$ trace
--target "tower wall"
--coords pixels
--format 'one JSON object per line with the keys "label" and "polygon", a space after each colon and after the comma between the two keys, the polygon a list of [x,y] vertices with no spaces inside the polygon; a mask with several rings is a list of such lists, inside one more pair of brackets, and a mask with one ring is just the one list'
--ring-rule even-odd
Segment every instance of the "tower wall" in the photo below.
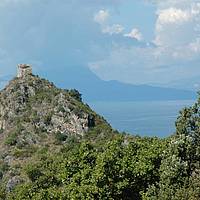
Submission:
{"label": "tower wall", "polygon": [[32,69],[31,65],[25,64],[19,64],[18,67],[18,72],[17,76],[18,78],[22,78],[28,76],[28,75],[32,75]]}

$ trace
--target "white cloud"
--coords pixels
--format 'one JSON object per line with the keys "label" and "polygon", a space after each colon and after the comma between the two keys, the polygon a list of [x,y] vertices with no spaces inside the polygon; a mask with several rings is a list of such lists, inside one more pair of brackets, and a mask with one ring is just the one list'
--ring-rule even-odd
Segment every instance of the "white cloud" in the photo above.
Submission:
{"label": "white cloud", "polygon": [[102,33],[107,34],[113,35],[114,34],[119,34],[123,32],[124,28],[122,25],[118,24],[110,24],[108,20],[110,17],[110,15],[109,11],[105,10],[100,10],[99,12],[94,15],[94,21],[98,23],[99,25],[100,23]]}
{"label": "white cloud", "polygon": [[122,25],[118,24],[114,24],[110,26],[106,26],[102,28],[102,33],[107,33],[111,35],[115,34],[119,34],[123,32],[124,28]]}
{"label": "white cloud", "polygon": [[190,16],[191,17],[189,12],[187,11],[186,11],[179,9],[175,8],[171,7],[173,8],[163,9],[165,10],[160,10],[158,13],[158,23],[162,25],[162,24],[179,23],[184,23],[190,20]]}
{"label": "white cloud", "polygon": [[124,34],[125,37],[129,37],[135,39],[139,41],[142,41],[143,39],[142,33],[137,29],[135,27],[130,33],[126,34]]}
{"label": "white cloud", "polygon": [[107,21],[109,17],[110,16],[109,11],[105,10],[100,10],[96,15],[95,13],[94,20],[94,21],[100,24],[101,25],[105,24]]}
{"label": "white cloud", "polygon": [[[109,55],[98,61],[93,62],[90,66],[91,70],[97,74],[102,78],[106,80],[116,79],[121,81],[140,84],[143,83],[153,83],[168,84],[179,79],[187,79],[196,76],[200,76],[199,64],[200,56],[200,0],[158,0],[156,4],[157,10],[155,14],[157,18],[155,25],[155,37],[153,41],[154,45],[138,46],[123,45],[121,44],[113,46],[113,47]],[[144,38],[138,29],[134,29],[129,33],[123,34],[123,36],[137,39],[139,43]]]}
{"label": "white cloud", "polygon": [[[98,30],[96,26],[91,19],[93,13],[106,5],[112,7],[111,3],[118,2],[118,0],[107,0],[99,1],[86,0],[83,2],[80,0],[63,0],[65,1],[47,0],[42,1],[40,0],[0,0],[0,22],[1,26],[0,31],[0,75],[15,74],[15,65],[18,63],[32,63],[33,61],[39,63],[38,71],[46,71],[47,67],[50,71],[58,65],[58,70],[60,70],[66,66],[86,66],[90,59],[95,59],[102,54],[99,49],[98,53],[91,51],[91,45],[94,43],[101,47],[105,45],[102,38],[104,37]],[[105,10],[104,16],[101,20],[106,21],[108,13]]]}
{"label": "white cloud", "polygon": [[[107,34],[113,34],[121,32],[123,27],[116,23],[112,24],[109,23],[109,18],[110,14],[109,10],[113,10],[113,6],[117,7],[122,0],[65,0],[61,1],[53,0],[0,0],[0,22],[1,26],[0,31],[0,75],[15,75],[15,65],[18,63],[33,63],[33,67],[38,66],[37,71],[51,74],[56,65],[57,71],[64,71],[66,67],[70,68],[74,66],[87,66],[87,63],[93,60],[97,60],[107,55],[110,50],[111,43],[110,38],[101,33],[94,22],[94,20],[99,24],[102,30],[107,27]],[[93,14],[98,10],[99,10],[94,17]],[[94,52],[93,46],[97,46]]]}
{"label": "white cloud", "polygon": [[177,54],[186,59],[190,59],[196,56],[196,54],[193,55],[193,50],[197,48],[198,42],[197,42],[200,35],[200,4],[188,1],[183,7],[183,2],[180,1],[180,4],[176,3],[175,7],[163,8],[159,7],[158,16],[156,23],[155,32],[155,44],[167,48],[171,48],[175,52],[171,55],[177,55],[174,57],[178,58]]}
{"label": "white cloud", "polygon": [[[157,5],[157,18],[155,26],[155,36],[154,45],[145,46],[141,41],[143,37],[139,30],[133,29],[130,33],[124,32],[125,23],[123,27],[117,20],[121,16],[113,17],[111,4],[115,5],[121,0],[83,0],[66,0],[62,1],[50,0],[0,0],[0,22],[1,26],[0,33],[0,71],[3,75],[13,73],[15,69],[15,64],[19,62],[31,62],[33,61],[40,63],[36,65],[47,67],[51,69],[58,65],[69,66],[71,65],[84,66],[89,63],[92,70],[101,77],[108,80],[113,79],[134,83],[145,83],[157,81],[161,83],[168,82],[177,78],[187,77],[195,75],[200,75],[196,65],[189,64],[200,59],[200,2],[192,0],[162,0]],[[134,38],[139,41],[131,41],[122,36]],[[94,21],[99,25],[100,32]],[[112,35],[112,37],[105,36],[104,34]],[[98,11],[93,17],[91,13],[94,13]],[[42,71],[42,67],[37,69]],[[6,5],[3,9],[1,6]],[[95,46],[93,50],[91,46]],[[58,69],[62,68],[58,66]]]}
{"label": "white cloud", "polygon": [[[136,84],[145,83],[161,83],[167,84],[176,80],[177,79],[186,79],[189,77],[200,75],[199,65],[198,65],[200,58],[200,2],[192,0],[167,0],[165,1],[158,1],[161,3],[157,3],[157,17],[155,27],[155,37],[153,43],[156,45],[133,47],[120,45],[113,48],[108,57],[93,63],[91,69],[102,78],[107,80],[114,79],[120,80],[125,82],[138,83]],[[142,36],[139,30],[134,29],[129,33],[123,36],[134,38],[141,41]]]}

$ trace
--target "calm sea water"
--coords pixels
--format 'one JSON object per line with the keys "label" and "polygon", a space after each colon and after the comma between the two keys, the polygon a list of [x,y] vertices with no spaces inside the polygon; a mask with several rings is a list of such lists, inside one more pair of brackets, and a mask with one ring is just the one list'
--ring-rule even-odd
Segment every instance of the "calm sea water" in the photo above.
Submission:
{"label": "calm sea water", "polygon": [[168,136],[175,131],[175,122],[180,110],[185,107],[190,106],[195,102],[193,101],[153,101],[151,102],[90,102],[89,104],[96,112],[100,114],[116,129],[120,131],[125,131],[132,134],[138,134],[142,136],[154,136],[163,137]]}

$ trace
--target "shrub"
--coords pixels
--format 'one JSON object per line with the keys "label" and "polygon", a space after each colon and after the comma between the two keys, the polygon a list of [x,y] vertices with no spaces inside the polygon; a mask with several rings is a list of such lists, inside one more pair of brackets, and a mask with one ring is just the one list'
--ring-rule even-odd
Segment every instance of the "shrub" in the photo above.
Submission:
{"label": "shrub", "polygon": [[57,142],[61,143],[62,142],[66,141],[67,137],[67,135],[60,132],[57,132],[55,136]]}
{"label": "shrub", "polygon": [[68,90],[70,91],[68,92],[70,96],[77,100],[77,101],[82,102],[82,94],[80,94],[78,90],[74,89],[70,89],[72,90]]}
{"label": "shrub", "polygon": [[51,123],[52,114],[51,113],[47,115],[44,117],[44,122],[46,125],[50,125]]}
{"label": "shrub", "polygon": [[41,170],[36,167],[32,166],[28,166],[26,170],[26,173],[29,178],[32,182],[36,181],[41,175],[42,177],[42,173]]}
{"label": "shrub", "polygon": [[16,144],[17,142],[17,134],[15,131],[14,133],[10,133],[5,140],[5,144],[8,145],[12,146]]}

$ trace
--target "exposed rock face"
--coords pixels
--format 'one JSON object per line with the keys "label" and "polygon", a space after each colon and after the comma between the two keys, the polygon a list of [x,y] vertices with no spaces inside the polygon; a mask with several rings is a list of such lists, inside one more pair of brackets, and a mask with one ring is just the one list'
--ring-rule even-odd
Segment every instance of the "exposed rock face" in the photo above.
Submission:
{"label": "exposed rock face", "polygon": [[[53,84],[47,81],[36,76],[31,75],[23,78],[16,78],[10,82],[6,88],[0,92],[0,127],[1,131],[6,132],[15,131],[19,131],[20,133],[16,133],[20,138],[21,133],[30,133],[44,132],[53,134],[59,132],[63,134],[70,135],[74,134],[77,135],[82,135],[87,132],[89,128],[95,125],[95,120],[92,112],[89,107],[78,101],[69,95],[67,91],[56,88]],[[29,137],[29,143],[33,142]],[[15,128],[18,127],[18,130]]]}
{"label": "exposed rock face", "polygon": [[80,140],[93,126],[100,127],[105,125],[110,127],[105,120],[90,109],[89,106],[84,104],[81,99],[81,96],[77,90],[67,90],[59,89],[52,83],[46,80],[25,71],[21,73],[22,76],[14,78],[0,93],[0,183],[4,185],[7,192],[11,191],[19,184],[24,181],[24,176],[21,172],[21,166],[30,161],[39,152],[48,149],[48,151],[56,151],[72,139]]}
{"label": "exposed rock face", "polygon": [[7,191],[10,192],[18,185],[23,181],[19,178],[21,177],[13,176],[15,177],[10,178],[7,183],[6,188]]}

